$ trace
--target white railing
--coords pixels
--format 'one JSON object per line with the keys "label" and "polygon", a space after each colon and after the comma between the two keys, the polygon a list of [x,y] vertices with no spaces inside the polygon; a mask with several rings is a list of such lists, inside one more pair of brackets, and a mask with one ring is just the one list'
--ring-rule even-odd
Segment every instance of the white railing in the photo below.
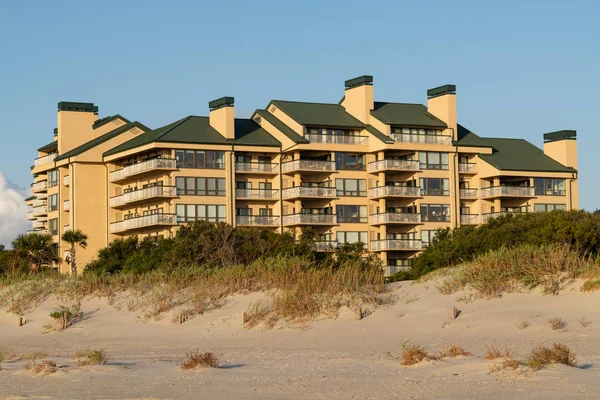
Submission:
{"label": "white railing", "polygon": [[313,251],[320,252],[329,252],[335,250],[338,246],[338,242],[336,241],[315,241],[312,245]]}
{"label": "white railing", "polygon": [[415,134],[405,133],[392,133],[391,136],[395,141],[402,143],[408,143],[431,144],[437,144],[448,145],[452,144],[452,136],[438,135]]}
{"label": "white railing", "polygon": [[122,169],[114,171],[110,173],[110,182],[121,180],[126,178],[130,176],[141,174],[149,171],[156,170],[176,170],[176,160],[168,158],[156,158],[145,161],[125,167]]}
{"label": "white railing", "polygon": [[495,186],[497,187],[481,188],[481,197],[497,197],[501,196],[522,197],[535,197],[535,190],[533,187],[515,186]]}
{"label": "white railing", "polygon": [[412,171],[418,171],[420,168],[419,161],[413,160],[399,160],[388,159],[384,160],[381,160],[369,163],[369,172],[373,172],[387,170]]}
{"label": "white railing", "polygon": [[369,195],[371,198],[391,196],[402,197],[420,197],[420,187],[402,186],[382,186],[370,189],[369,190]]}
{"label": "white railing", "polygon": [[152,187],[145,188],[138,190],[132,191],[121,195],[110,198],[109,203],[110,207],[117,207],[126,204],[151,198],[156,197],[177,197],[176,187],[172,186],[154,186]]}
{"label": "white railing", "polygon": [[283,225],[298,225],[302,224],[313,225],[323,224],[328,225],[336,225],[336,215],[332,214],[318,214],[301,213],[297,214],[285,215],[283,218]]}
{"label": "white railing", "polygon": [[148,215],[111,223],[110,228],[110,233],[115,233],[149,226],[158,225],[177,225],[177,219],[175,214],[151,214],[153,215]]}
{"label": "white railing", "polygon": [[477,164],[473,163],[459,163],[458,166],[459,173],[477,173]]}
{"label": "white railing", "polygon": [[477,198],[478,194],[478,189],[474,188],[468,189],[462,188],[464,189],[459,189],[459,194],[460,198]]}
{"label": "white railing", "polygon": [[276,199],[277,197],[278,190],[268,189],[236,189],[235,194],[237,199]]}
{"label": "white railing", "polygon": [[371,250],[375,251],[388,250],[420,250],[422,247],[422,243],[420,240],[400,239],[387,239],[385,240],[379,240],[371,241]]}
{"label": "white railing", "polygon": [[421,222],[421,215],[416,213],[402,213],[389,212],[385,213],[375,214],[369,216],[369,223],[372,225],[390,223],[412,223],[412,224]]}
{"label": "white railing", "polygon": [[37,216],[38,215],[43,215],[48,213],[48,207],[46,206],[38,206],[40,207],[35,207],[32,209],[33,215]]}
{"label": "white railing", "polygon": [[66,211],[70,211],[70,200],[65,200],[63,203],[63,210]]}
{"label": "white railing", "polygon": [[299,187],[287,188],[282,190],[282,197],[285,199],[302,197],[323,198],[336,198],[336,188],[328,187],[307,187],[297,186]]}
{"label": "white railing", "polygon": [[39,221],[34,221],[32,224],[33,228],[36,229],[43,228],[47,225],[43,222]]}
{"label": "white railing", "polygon": [[39,181],[41,182],[34,183],[31,187],[32,192],[38,192],[47,190],[48,186],[48,185],[47,181]]}
{"label": "white railing", "polygon": [[52,153],[45,156],[39,157],[34,160],[34,167],[37,167],[46,164],[50,163],[59,155],[56,153]]}
{"label": "white railing", "polygon": [[338,144],[367,144],[368,136],[346,135],[334,135],[312,134],[306,134],[305,137],[311,142],[315,143]]}
{"label": "white railing", "polygon": [[241,172],[241,173],[245,172],[250,173],[277,173],[277,169],[278,163],[263,163],[241,162],[235,162],[235,168],[236,172]]}
{"label": "white railing", "polygon": [[32,207],[46,206],[47,204],[47,200],[34,200],[32,203]]}
{"label": "white railing", "polygon": [[263,216],[257,215],[259,216],[236,216],[236,225],[241,226],[279,226],[279,216]]}
{"label": "white railing", "polygon": [[331,161],[304,160],[303,160],[294,160],[286,163],[282,163],[282,172],[289,172],[302,170],[309,171],[335,171],[335,163]]}
{"label": "white railing", "polygon": [[460,217],[460,223],[463,225],[472,225],[479,224],[481,219],[479,214],[461,214]]}
{"label": "white railing", "polygon": [[408,266],[385,266],[383,267],[384,271],[384,276],[388,276],[393,275],[401,271],[409,271],[413,268],[412,267],[407,265]]}
{"label": "white railing", "polygon": [[63,178],[63,185],[65,186],[69,186],[70,184],[70,175],[65,175]]}

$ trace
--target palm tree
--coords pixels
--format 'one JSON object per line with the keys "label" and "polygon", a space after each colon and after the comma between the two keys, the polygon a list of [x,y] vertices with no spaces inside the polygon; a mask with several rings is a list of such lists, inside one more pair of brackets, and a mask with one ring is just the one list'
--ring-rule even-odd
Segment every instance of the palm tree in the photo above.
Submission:
{"label": "palm tree", "polygon": [[71,272],[73,276],[77,274],[76,259],[76,246],[78,245],[83,248],[86,248],[88,236],[80,230],[69,230],[64,233],[61,238],[66,243],[70,244],[69,255],[67,262],[70,262],[71,266]]}
{"label": "palm tree", "polygon": [[30,233],[20,235],[12,242],[13,252],[13,269],[25,268],[32,272],[38,272],[42,267],[51,265],[51,264],[60,262],[55,244],[53,243],[52,236],[47,234]]}

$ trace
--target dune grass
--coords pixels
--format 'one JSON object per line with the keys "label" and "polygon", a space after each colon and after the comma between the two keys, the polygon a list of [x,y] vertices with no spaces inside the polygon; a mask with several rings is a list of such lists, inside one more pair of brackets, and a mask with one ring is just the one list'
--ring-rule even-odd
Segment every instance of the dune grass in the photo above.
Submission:
{"label": "dune grass", "polygon": [[202,353],[198,350],[191,353],[187,353],[185,360],[180,367],[183,370],[193,370],[201,368],[218,368],[220,364],[217,356],[210,352],[206,352]]}
{"label": "dune grass", "polygon": [[105,351],[103,349],[97,350],[93,350],[89,349],[75,353],[75,359],[77,360],[78,366],[94,365],[105,364],[109,361]]}

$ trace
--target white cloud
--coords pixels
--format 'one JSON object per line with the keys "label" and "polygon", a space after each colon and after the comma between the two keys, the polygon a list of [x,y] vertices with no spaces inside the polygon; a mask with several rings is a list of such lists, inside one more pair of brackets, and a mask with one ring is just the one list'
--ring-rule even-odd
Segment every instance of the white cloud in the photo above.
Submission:
{"label": "white cloud", "polygon": [[31,228],[31,223],[26,219],[27,207],[24,201],[26,195],[26,191],[8,181],[4,174],[0,170],[0,243],[9,246],[13,239],[19,234],[24,233]]}

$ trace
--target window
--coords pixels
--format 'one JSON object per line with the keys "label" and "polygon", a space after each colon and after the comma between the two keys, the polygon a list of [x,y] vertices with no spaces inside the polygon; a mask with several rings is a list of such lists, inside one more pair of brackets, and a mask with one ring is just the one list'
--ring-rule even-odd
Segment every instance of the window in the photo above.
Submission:
{"label": "window", "polygon": [[48,187],[53,187],[58,185],[58,170],[54,169],[56,170],[53,170],[49,171],[48,176]]}
{"label": "window", "polygon": [[54,211],[58,210],[58,194],[53,194],[48,197],[48,201],[49,211]]}
{"label": "window", "polygon": [[549,195],[562,196],[566,195],[565,184],[565,179],[541,178],[534,178],[535,195]]}
{"label": "window", "polygon": [[362,243],[367,244],[367,232],[342,232],[338,231],[336,235],[337,235],[337,244],[354,243],[360,242]]}
{"label": "window", "polygon": [[247,207],[242,207],[244,208],[236,208],[236,216],[252,216],[252,209]]}
{"label": "window", "polygon": [[366,196],[366,180],[362,179],[336,179],[336,188],[338,196]]}
{"label": "window", "polygon": [[400,127],[392,127],[392,133],[395,134],[409,134],[416,135],[414,134],[425,135],[441,135],[443,130],[437,129],[412,128]]}
{"label": "window", "polygon": [[564,204],[535,204],[534,207],[534,212],[548,212],[556,210],[565,211],[566,211],[566,205]]}
{"label": "window", "polygon": [[419,152],[419,160],[421,169],[433,169],[448,170],[448,153],[430,152]]}
{"label": "window", "polygon": [[414,240],[416,239],[416,235],[413,231],[409,233],[387,233],[386,236],[386,240]]}
{"label": "window", "polygon": [[58,233],[58,219],[56,218],[54,219],[50,219],[49,222],[49,231],[51,235],[57,235]]}
{"label": "window", "polygon": [[224,156],[224,152],[220,151],[205,151],[183,150],[176,150],[176,162],[177,168],[186,168],[209,169],[225,169]]}
{"label": "window", "polygon": [[410,259],[388,259],[387,265],[389,266],[404,267],[408,267],[412,266],[412,260]]}
{"label": "window", "polygon": [[330,128],[305,128],[305,133],[308,134],[330,135],[333,136],[358,136],[359,132],[355,130],[332,129]]}
{"label": "window", "polygon": [[437,234],[439,232],[436,230],[422,230],[421,233],[421,239],[423,246],[428,246],[432,241]]}
{"label": "window", "polygon": [[367,206],[353,205],[336,205],[337,223],[367,223]]}
{"label": "window", "polygon": [[364,171],[366,167],[365,158],[365,154],[359,153],[335,153],[335,160],[336,170],[357,170]]}
{"label": "window", "polygon": [[190,222],[197,220],[212,222],[226,222],[226,205],[191,205],[179,204],[176,206],[177,220],[179,223]]}
{"label": "window", "polygon": [[450,222],[450,205],[432,204],[421,204],[421,217],[423,222]]}
{"label": "window", "polygon": [[449,180],[445,178],[420,178],[421,195],[430,195],[441,196],[439,195],[447,196],[450,194],[449,187]]}
{"label": "window", "polygon": [[176,180],[177,194],[180,195],[213,196],[226,196],[225,179],[223,178],[206,178],[184,177],[177,177]]}

